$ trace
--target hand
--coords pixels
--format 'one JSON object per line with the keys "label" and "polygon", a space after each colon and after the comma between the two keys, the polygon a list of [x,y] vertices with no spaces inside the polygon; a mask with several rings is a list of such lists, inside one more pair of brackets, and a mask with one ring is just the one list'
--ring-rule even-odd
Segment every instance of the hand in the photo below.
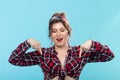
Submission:
{"label": "hand", "polygon": [[31,45],[32,48],[38,50],[38,51],[41,50],[40,45],[40,44],[37,40],[30,38],[26,41]]}
{"label": "hand", "polygon": [[87,40],[86,42],[81,45],[82,50],[89,50],[89,48],[90,48],[92,44],[92,40]]}

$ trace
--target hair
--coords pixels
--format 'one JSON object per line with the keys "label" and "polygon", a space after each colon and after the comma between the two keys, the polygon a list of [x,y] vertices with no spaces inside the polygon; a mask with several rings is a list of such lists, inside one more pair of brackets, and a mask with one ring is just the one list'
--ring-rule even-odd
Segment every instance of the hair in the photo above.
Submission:
{"label": "hair", "polygon": [[67,30],[68,32],[69,37],[71,34],[71,28],[66,17],[64,12],[60,12],[62,13],[54,13],[50,19],[49,22],[49,29],[48,27],[49,31],[49,36],[48,34],[49,38],[51,37],[52,29],[53,24],[61,22]]}

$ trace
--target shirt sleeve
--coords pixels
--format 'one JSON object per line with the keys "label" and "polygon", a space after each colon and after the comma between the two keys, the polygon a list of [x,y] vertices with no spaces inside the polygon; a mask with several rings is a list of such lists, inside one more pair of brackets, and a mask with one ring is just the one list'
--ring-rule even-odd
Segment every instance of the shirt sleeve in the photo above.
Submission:
{"label": "shirt sleeve", "polygon": [[24,66],[35,65],[40,63],[41,55],[38,51],[35,51],[26,53],[27,50],[31,47],[29,43],[26,42],[28,41],[25,41],[19,45],[12,53],[10,56],[8,61],[12,64],[18,66]]}
{"label": "shirt sleeve", "polygon": [[101,43],[94,41],[92,41],[92,44],[89,50],[87,51],[83,51],[83,55],[85,59],[86,59],[88,63],[93,62],[104,62],[112,60],[114,57],[114,56],[113,52],[109,49],[107,45],[102,45]]}

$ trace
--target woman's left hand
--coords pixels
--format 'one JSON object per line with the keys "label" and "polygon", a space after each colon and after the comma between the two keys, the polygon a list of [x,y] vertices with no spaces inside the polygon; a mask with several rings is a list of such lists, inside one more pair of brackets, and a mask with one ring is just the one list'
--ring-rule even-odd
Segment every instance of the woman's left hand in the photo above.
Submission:
{"label": "woman's left hand", "polygon": [[89,48],[90,48],[92,44],[92,40],[87,40],[85,43],[81,44],[82,51],[83,50],[89,50]]}

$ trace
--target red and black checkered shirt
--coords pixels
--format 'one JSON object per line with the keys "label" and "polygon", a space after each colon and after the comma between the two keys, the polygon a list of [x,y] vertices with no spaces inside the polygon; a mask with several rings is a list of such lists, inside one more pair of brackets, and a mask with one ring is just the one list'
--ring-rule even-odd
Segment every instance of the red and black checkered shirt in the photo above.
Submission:
{"label": "red and black checkered shirt", "polygon": [[86,63],[95,62],[101,62],[110,61],[114,56],[110,49],[105,45],[100,44],[99,42],[93,41],[92,40],[92,45],[89,50],[85,51],[82,51],[81,57],[79,57],[80,50],[80,46],[81,45],[72,47],[70,46],[69,48],[67,54],[68,52],[68,57],[67,55],[64,67],[64,71],[62,68],[61,70],[61,65],[59,60],[57,56],[57,51],[56,53],[55,48],[54,46],[49,48],[42,48],[42,56],[38,51],[34,51],[26,53],[26,51],[30,48],[30,44],[26,43],[28,42],[26,41],[22,43],[12,52],[12,53],[9,59],[9,62],[14,65],[21,66],[23,66],[38,65],[42,68],[44,75],[44,80],[50,80],[55,77],[58,76],[59,76],[59,80],[64,80],[64,79],[66,75],[71,77],[72,78],[76,80],[79,80],[79,77],[81,72],[83,68],[86,64]]}

